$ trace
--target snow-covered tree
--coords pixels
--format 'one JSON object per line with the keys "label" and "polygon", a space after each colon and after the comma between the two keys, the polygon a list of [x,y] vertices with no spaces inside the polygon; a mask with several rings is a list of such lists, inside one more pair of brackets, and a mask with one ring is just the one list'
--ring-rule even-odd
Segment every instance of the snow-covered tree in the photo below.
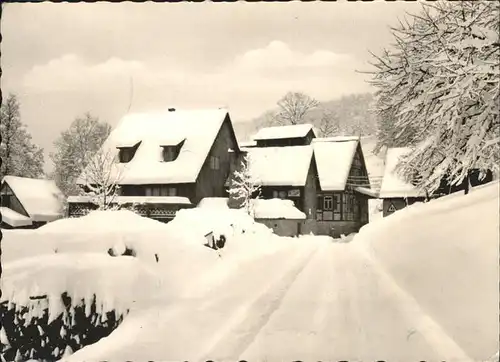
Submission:
{"label": "snow-covered tree", "polygon": [[391,146],[409,146],[413,150],[399,165],[398,172],[409,180],[414,178],[416,169],[418,174],[416,185],[431,192],[438,188],[443,179],[452,184],[457,184],[467,179],[473,169],[498,171],[500,148],[499,98],[500,72],[500,1],[461,1],[457,2],[438,2],[424,5],[420,14],[413,15],[393,29],[395,44],[380,55],[375,57],[373,78],[371,82],[377,89],[375,111],[382,121],[389,124],[379,128],[379,144]]}
{"label": "snow-covered tree", "polygon": [[32,143],[32,138],[25,125],[21,122],[20,105],[16,95],[10,94],[1,106],[0,117],[0,131],[2,139],[0,146],[1,167],[0,176],[11,175],[24,177],[37,178],[43,176],[43,168],[44,162],[43,149]]}
{"label": "snow-covered tree", "polygon": [[300,124],[305,122],[305,117],[309,111],[315,108],[319,105],[318,101],[303,93],[297,92],[289,92],[279,100],[277,104],[279,109],[275,117],[275,122],[281,125],[291,125]]}
{"label": "snow-covered tree", "polygon": [[251,216],[253,212],[253,208],[252,199],[260,194],[261,186],[259,180],[252,171],[253,165],[252,159],[247,153],[240,164],[240,168],[234,171],[232,177],[229,192],[230,197],[240,203],[240,207],[244,209]]}
{"label": "snow-covered tree", "polygon": [[91,202],[97,205],[99,210],[103,210],[112,209],[117,207],[116,198],[119,194],[120,188],[119,183],[122,177],[121,169],[117,165],[116,158],[111,150],[100,149],[94,156],[90,158],[84,171],[82,174],[82,178],[85,184],[85,194],[91,197]]}
{"label": "snow-covered tree", "polygon": [[56,151],[50,154],[54,167],[53,177],[56,183],[65,195],[78,195],[81,191],[76,184],[76,180],[94,154],[99,150],[103,143],[109,135],[111,130],[111,126],[88,113],[86,113],[83,117],[79,117],[74,120],[68,129],[64,131],[54,143]]}

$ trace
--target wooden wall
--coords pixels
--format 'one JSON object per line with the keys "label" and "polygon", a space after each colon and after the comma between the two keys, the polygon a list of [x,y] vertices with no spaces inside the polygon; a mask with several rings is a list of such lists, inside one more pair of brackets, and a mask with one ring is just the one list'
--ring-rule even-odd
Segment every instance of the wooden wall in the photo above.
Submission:
{"label": "wooden wall", "polygon": [[[201,170],[196,183],[195,195],[191,202],[198,203],[203,197],[226,197],[225,183],[230,173],[232,159],[233,157],[228,149],[237,150],[237,143],[229,116],[226,117],[218,133],[213,145]],[[219,158],[219,170],[212,170],[210,167],[210,156],[215,156]]]}

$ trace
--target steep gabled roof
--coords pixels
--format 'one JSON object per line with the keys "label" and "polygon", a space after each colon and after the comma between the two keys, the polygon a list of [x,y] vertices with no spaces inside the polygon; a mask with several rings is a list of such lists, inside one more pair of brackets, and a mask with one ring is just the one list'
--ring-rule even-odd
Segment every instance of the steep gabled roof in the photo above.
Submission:
{"label": "steep gabled roof", "polygon": [[5,181],[20,202],[32,221],[52,221],[62,216],[62,202],[64,198],[63,194],[52,180],[26,178],[14,176],[5,176],[2,181],[2,185]]}
{"label": "steep gabled roof", "polygon": [[289,146],[287,147],[282,147],[248,148],[244,149],[248,154],[251,160],[252,173],[259,182],[264,186],[304,186],[306,182],[308,171],[312,160],[313,150],[311,146]]}
{"label": "steep gabled roof", "polygon": [[401,157],[410,152],[410,148],[389,148],[386,154],[384,174],[380,191],[379,197],[382,198],[409,197],[422,197],[426,195],[418,189],[410,183],[406,182],[403,178],[396,173],[396,167]]}
{"label": "steep gabled roof", "polygon": [[359,142],[359,137],[332,137],[328,138],[320,138],[314,139],[312,145],[314,149],[314,154],[317,166],[320,186],[322,191],[344,191],[346,186],[351,167]]}
{"label": "steep gabled roof", "polygon": [[300,124],[296,125],[278,126],[262,128],[253,136],[253,140],[267,140],[276,139],[297,138],[301,138],[306,136],[314,127],[310,124]]}
{"label": "steep gabled roof", "polygon": [[[197,178],[224,121],[229,115],[226,109],[211,109],[207,110],[189,110],[161,111],[152,113],[134,114],[125,116],[113,131],[103,145],[103,150],[108,151],[116,157],[120,146],[140,144],[131,161],[127,163],[115,163],[113,173],[120,174],[119,184],[158,184],[181,183],[195,183]],[[177,158],[173,161],[163,163],[162,156],[162,146],[177,144],[184,141]],[[85,171],[78,180],[78,184],[85,184]]]}

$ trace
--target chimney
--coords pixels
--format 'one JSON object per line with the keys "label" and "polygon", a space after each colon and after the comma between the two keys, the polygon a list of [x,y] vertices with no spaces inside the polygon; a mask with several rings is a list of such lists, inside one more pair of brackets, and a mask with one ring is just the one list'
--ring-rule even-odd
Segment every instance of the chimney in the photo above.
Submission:
{"label": "chimney", "polygon": [[173,112],[177,110],[174,108],[168,108],[169,113],[170,112]]}

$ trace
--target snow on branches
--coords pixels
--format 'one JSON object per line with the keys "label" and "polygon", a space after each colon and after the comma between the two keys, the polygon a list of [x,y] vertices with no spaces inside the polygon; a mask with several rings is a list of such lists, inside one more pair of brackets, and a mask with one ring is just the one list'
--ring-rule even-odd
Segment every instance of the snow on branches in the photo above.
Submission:
{"label": "snow on branches", "polygon": [[379,145],[391,147],[409,146],[413,151],[402,161],[398,168],[399,174],[410,180],[418,169],[418,186],[432,191],[436,189],[443,178],[452,183],[458,183],[465,179],[473,169],[498,171],[500,148],[499,98],[500,75],[500,3],[485,1],[461,1],[457,2],[442,2],[424,5],[420,14],[412,16],[392,30],[396,42],[380,56],[375,55],[373,78],[371,82],[377,89],[375,111],[381,120],[379,131]]}
{"label": "snow on branches", "polygon": [[116,198],[119,194],[119,183],[122,177],[122,173],[120,168],[116,167],[116,158],[110,150],[101,149],[90,159],[84,172],[83,177],[85,181],[85,185],[88,191],[87,194],[92,197],[92,202],[97,205],[99,210],[105,210],[114,208],[116,204]]}
{"label": "snow on branches", "polygon": [[246,154],[240,165],[240,168],[234,171],[232,177],[229,192],[231,198],[240,202],[240,206],[250,215],[252,215],[252,198],[260,193],[261,187],[260,183],[252,172],[252,160],[249,154]]}

